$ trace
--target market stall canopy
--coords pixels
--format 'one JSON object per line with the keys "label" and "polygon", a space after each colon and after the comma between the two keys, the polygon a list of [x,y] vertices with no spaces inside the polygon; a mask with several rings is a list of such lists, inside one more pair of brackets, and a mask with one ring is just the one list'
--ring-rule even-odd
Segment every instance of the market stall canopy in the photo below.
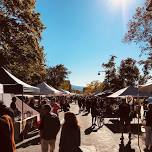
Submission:
{"label": "market stall canopy", "polygon": [[97,93],[97,94],[94,95],[96,96],[107,96],[112,94],[113,92],[110,90],[105,90],[105,91]]}
{"label": "market stall canopy", "polygon": [[150,97],[147,99],[145,100],[149,103],[152,103],[152,97]]}
{"label": "market stall canopy", "polygon": [[69,91],[62,89],[60,89],[62,93],[63,92],[65,94],[66,94],[70,95],[71,93]]}
{"label": "market stall canopy", "polygon": [[64,94],[60,91],[50,86],[44,82],[41,83],[36,86],[40,89],[40,93],[38,94],[43,95],[62,95]]}
{"label": "market stall canopy", "polygon": [[152,82],[150,83],[149,83],[142,85],[139,86],[139,91],[142,93],[146,93],[148,97],[149,96],[152,96]]}
{"label": "market stall canopy", "polygon": [[28,114],[26,115],[30,114],[31,116],[34,115],[32,116],[37,116],[39,122],[40,118],[40,116],[39,112],[38,112],[25,103],[23,101],[23,112],[22,111],[22,101],[17,97],[15,98],[17,98],[16,102],[16,106],[20,112],[21,112],[24,114]]}
{"label": "market stall canopy", "polygon": [[131,86],[121,89],[114,93],[108,96],[110,98],[114,98],[128,96],[132,96],[136,97],[140,95],[141,96],[146,96],[146,94],[142,94],[138,92],[138,88],[136,87]]}
{"label": "market stall canopy", "polygon": [[7,87],[3,87],[7,89],[5,90],[12,91],[8,93],[37,93],[41,90],[39,88],[29,85],[17,78],[13,75],[7,71],[7,70],[2,67],[0,67],[0,83],[5,85]]}

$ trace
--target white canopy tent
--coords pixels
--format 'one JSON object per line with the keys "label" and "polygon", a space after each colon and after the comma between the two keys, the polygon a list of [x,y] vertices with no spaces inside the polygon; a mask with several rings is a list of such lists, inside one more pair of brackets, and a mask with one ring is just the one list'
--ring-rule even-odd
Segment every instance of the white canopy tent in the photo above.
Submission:
{"label": "white canopy tent", "polygon": [[20,88],[21,89],[16,92],[15,91],[14,89],[14,93],[37,93],[41,90],[39,88],[32,86],[28,84],[27,84],[19,79],[15,77],[15,76],[10,73],[5,69],[2,67],[0,69],[0,82],[1,84],[10,85],[16,85],[18,84],[22,86],[22,90],[20,86]]}
{"label": "white canopy tent", "polygon": [[50,86],[44,82],[41,83],[36,86],[40,89],[40,93],[38,94],[43,95],[51,95],[60,96],[64,94],[60,91],[56,89],[51,86]]}
{"label": "white canopy tent", "polygon": [[123,97],[127,96],[140,97],[147,97],[147,93],[140,92],[138,88],[137,87],[129,86],[128,87],[121,89],[114,93],[106,97],[112,98]]}
{"label": "white canopy tent", "polygon": [[[34,94],[39,92],[40,90],[39,88],[32,86],[20,80],[10,73],[5,69],[2,67],[0,67],[0,82],[3,86],[3,89],[4,93],[23,94],[22,95],[24,94],[22,93]],[[22,125],[22,130],[24,127],[23,121],[24,117],[24,105],[25,105],[23,101],[19,101],[21,106],[21,113],[22,113],[21,117]],[[6,104],[5,101],[7,100],[4,100],[4,94],[1,95],[2,99],[6,105],[10,104],[8,100]],[[7,98],[10,96],[6,95],[6,99]]]}
{"label": "white canopy tent", "polygon": [[139,86],[139,91],[142,93],[146,93],[148,97],[149,96],[152,96],[152,82],[142,85]]}
{"label": "white canopy tent", "polygon": [[63,89],[60,89],[63,93],[67,95],[71,95],[72,94],[68,91]]}
{"label": "white canopy tent", "polygon": [[113,93],[112,90],[106,90],[102,92],[99,92],[93,96],[104,96],[111,95]]}

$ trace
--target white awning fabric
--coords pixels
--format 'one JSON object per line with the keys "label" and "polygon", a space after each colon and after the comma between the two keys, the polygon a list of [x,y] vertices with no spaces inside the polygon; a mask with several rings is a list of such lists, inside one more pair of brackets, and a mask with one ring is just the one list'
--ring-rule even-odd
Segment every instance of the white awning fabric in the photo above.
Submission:
{"label": "white awning fabric", "polygon": [[[15,77],[15,76],[10,73],[5,69],[2,67],[0,69],[0,83],[3,84],[9,85],[11,84],[13,85],[18,84],[22,85],[23,89],[22,90],[23,93],[37,93],[41,90],[39,88],[32,86],[28,84],[27,84],[19,79]],[[19,92],[17,93],[22,93],[20,92]]]}
{"label": "white awning fabric", "polygon": [[53,95],[60,96],[64,94],[60,91],[56,89],[51,86],[50,86],[44,82],[39,84],[36,86],[40,89],[40,93],[38,94],[43,95]]}
{"label": "white awning fabric", "polygon": [[145,93],[149,96],[152,96],[152,82],[142,85],[139,86],[139,90],[141,93]]}
{"label": "white awning fabric", "polygon": [[131,86],[128,86],[128,87],[121,89],[114,93],[108,96],[110,98],[122,97],[126,96],[141,97],[146,97],[149,95],[145,92],[141,92],[139,89],[139,88]]}

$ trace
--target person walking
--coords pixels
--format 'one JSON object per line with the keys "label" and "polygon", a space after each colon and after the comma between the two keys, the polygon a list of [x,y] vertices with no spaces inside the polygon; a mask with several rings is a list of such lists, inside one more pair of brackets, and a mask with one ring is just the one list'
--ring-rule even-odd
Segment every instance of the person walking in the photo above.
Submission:
{"label": "person walking", "polygon": [[13,121],[14,117],[13,116],[12,111],[8,110],[10,109],[8,108],[4,105],[2,101],[0,101],[0,145],[1,149],[0,151],[2,150],[4,152],[16,152],[16,148],[14,138],[14,128]]}
{"label": "person walking", "polygon": [[146,114],[146,124],[145,129],[146,133],[145,144],[146,145],[145,152],[147,152],[151,151],[152,152],[152,104],[149,104],[148,106],[148,110]]}
{"label": "person walking", "polygon": [[40,131],[40,135],[41,145],[42,152],[48,152],[49,148],[50,150],[50,152],[53,152],[55,148],[55,143],[57,134],[59,131],[60,127],[60,123],[59,119],[55,114],[51,113],[50,114],[51,109],[50,105],[46,105],[48,104],[44,105],[43,104],[42,110],[42,114],[43,112],[41,119],[40,125],[39,127]]}
{"label": "person walking", "polygon": [[92,123],[92,127],[98,126],[96,124],[96,121],[98,113],[97,103],[97,99],[95,98],[96,99],[92,99],[91,106],[91,111]]}
{"label": "person walking", "polygon": [[122,99],[122,103],[119,105],[119,109],[120,123],[120,127],[122,134],[122,138],[121,136],[122,140],[124,138],[123,135],[125,128],[126,125],[127,130],[129,133],[129,134],[128,138],[131,139],[131,128],[130,121],[131,123],[130,114],[130,106],[127,102],[126,104],[126,99]]}
{"label": "person walking", "polygon": [[67,112],[66,114],[65,112],[64,119],[65,121],[62,127],[60,139],[59,148],[59,152],[82,152],[80,148],[79,148],[81,140],[80,139],[80,128],[77,121],[75,114],[71,112]]}
{"label": "person walking", "polygon": [[59,109],[61,109],[61,108],[57,102],[56,103],[56,99],[53,99],[51,102],[52,112],[56,114],[58,116]]}

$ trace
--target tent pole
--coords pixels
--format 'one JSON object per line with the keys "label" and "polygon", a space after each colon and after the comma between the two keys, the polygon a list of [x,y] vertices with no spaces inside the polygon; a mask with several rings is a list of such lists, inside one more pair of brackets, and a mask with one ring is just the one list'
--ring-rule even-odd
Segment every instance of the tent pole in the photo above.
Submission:
{"label": "tent pole", "polygon": [[[24,120],[23,122],[24,118],[24,114],[23,103],[23,96],[24,98],[23,93],[22,91],[22,133],[24,129]],[[23,136],[23,141],[24,139],[24,134]]]}
{"label": "tent pole", "polygon": [[137,98],[138,104],[138,145],[140,148],[139,135],[140,129],[139,126],[140,128],[139,122],[140,116],[139,107],[140,109],[139,96],[139,79],[138,81],[138,94]]}
{"label": "tent pole", "polygon": [[4,101],[3,92],[2,94],[2,100],[4,103],[3,99]]}

